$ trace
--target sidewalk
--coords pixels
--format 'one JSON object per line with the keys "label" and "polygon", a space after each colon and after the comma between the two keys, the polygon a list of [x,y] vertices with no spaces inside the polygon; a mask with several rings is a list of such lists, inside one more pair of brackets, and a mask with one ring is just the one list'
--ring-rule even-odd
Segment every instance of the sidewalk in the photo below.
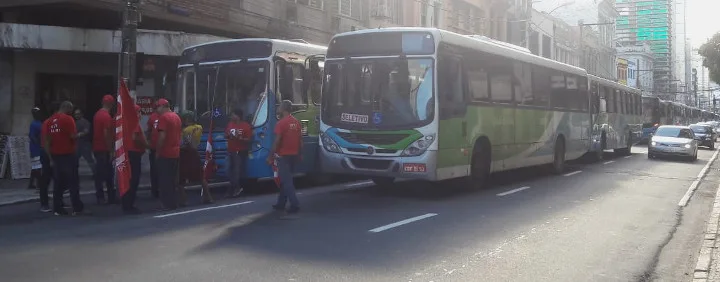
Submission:
{"label": "sidewalk", "polygon": [[704,233],[704,238],[702,246],[700,249],[699,254],[693,276],[693,282],[720,281],[720,251],[718,251],[720,236],[720,187],[718,187],[712,209],[706,224],[706,229]]}
{"label": "sidewalk", "polygon": [[[6,179],[0,179],[0,206],[2,206],[39,201],[39,190],[35,189],[27,189],[29,181],[29,179],[16,180]],[[80,195],[94,194],[95,193],[93,177],[87,174],[80,176]],[[150,188],[150,177],[149,173],[144,173],[141,177],[141,182],[138,190],[146,190]],[[53,186],[51,182],[49,189],[49,195],[52,199],[52,192]]]}

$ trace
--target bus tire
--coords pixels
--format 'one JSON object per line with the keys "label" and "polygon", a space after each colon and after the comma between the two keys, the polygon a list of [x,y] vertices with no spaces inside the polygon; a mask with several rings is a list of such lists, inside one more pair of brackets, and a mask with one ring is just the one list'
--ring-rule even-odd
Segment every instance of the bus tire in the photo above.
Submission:
{"label": "bus tire", "polygon": [[552,166],[552,170],[554,174],[560,174],[564,172],[565,168],[565,145],[564,138],[561,136],[556,140],[555,145],[554,154]]}
{"label": "bus tire", "polygon": [[375,177],[373,178],[372,179],[373,183],[377,186],[383,187],[391,185],[395,182],[395,178],[389,177]]}
{"label": "bus tire", "polygon": [[483,189],[487,185],[491,169],[491,149],[489,142],[485,139],[479,139],[475,144],[471,161],[471,168],[469,182],[470,187],[474,189]]}

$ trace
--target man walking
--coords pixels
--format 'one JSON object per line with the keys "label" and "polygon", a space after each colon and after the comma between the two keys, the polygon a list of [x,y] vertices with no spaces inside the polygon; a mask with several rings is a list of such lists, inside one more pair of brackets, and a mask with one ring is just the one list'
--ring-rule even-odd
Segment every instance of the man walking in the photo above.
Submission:
{"label": "man walking", "polygon": [[[139,186],[141,171],[141,159],[147,147],[147,142],[139,123],[132,134],[132,142],[127,147],[127,151],[131,168],[130,189],[123,195],[121,199],[123,212],[126,214],[137,214],[141,212],[134,205],[138,187]],[[134,105],[139,120],[141,116],[141,107],[138,105]]]}
{"label": "man walking", "polygon": [[226,193],[226,197],[237,197],[243,192],[243,188],[241,182],[245,175],[248,155],[249,144],[252,134],[252,129],[249,123],[244,121],[243,110],[237,107],[233,112],[231,119],[226,128],[225,137],[227,141],[227,145],[229,164],[228,175],[230,179],[230,187]]}
{"label": "man walking", "polygon": [[105,95],[102,100],[102,108],[95,113],[93,124],[93,152],[96,160],[95,179],[95,186],[97,203],[101,204],[105,202],[105,194],[103,190],[103,184],[105,184],[107,189],[107,204],[116,204],[116,194],[114,184],[114,167],[112,163],[114,155],[114,122],[110,112],[115,103],[114,97],[110,95]]}
{"label": "man walking", "polygon": [[67,213],[64,208],[62,199],[64,190],[69,189],[72,203],[73,215],[82,214],[84,209],[79,193],[79,185],[75,182],[77,181],[76,156],[76,144],[77,132],[75,122],[71,116],[73,109],[73,103],[66,101],[60,104],[58,112],[51,116],[45,124],[43,129],[45,146],[45,151],[50,153],[54,176],[53,206],[54,206],[55,215],[66,215]]}
{"label": "man walking", "polygon": [[92,146],[90,132],[91,134],[91,125],[89,121],[85,119],[83,113],[79,108],[74,111],[74,115],[76,122],[76,126],[78,131],[77,156],[79,165],[80,158],[83,158],[92,171],[93,176],[95,176],[95,172],[96,166],[95,161],[93,155],[93,150]]}
{"label": "man walking", "polygon": [[48,188],[52,178],[52,172],[48,155],[43,149],[44,139],[43,128],[47,125],[43,120],[40,108],[34,107],[32,110],[33,120],[29,132],[32,163],[31,183],[35,179],[39,188],[41,212],[48,212],[52,211],[49,204]]}
{"label": "man walking", "polygon": [[292,102],[288,100],[283,100],[278,109],[280,119],[273,130],[276,136],[269,156],[267,160],[269,165],[276,161],[281,186],[276,205],[273,205],[273,209],[280,211],[285,209],[285,205],[289,200],[290,206],[286,213],[293,214],[299,213],[299,203],[296,193],[293,178],[293,172],[295,164],[301,160],[302,140],[301,126],[298,120],[291,115],[292,106]]}
{"label": "man walking", "polygon": [[169,102],[165,99],[159,99],[157,104],[158,108],[159,119],[157,128],[158,134],[156,146],[156,161],[159,192],[161,201],[164,209],[172,210],[178,208],[178,198],[177,187],[179,163],[182,123],[178,115],[170,110]]}
{"label": "man walking", "polygon": [[150,149],[149,158],[150,167],[151,185],[151,193],[154,198],[159,198],[159,193],[157,179],[156,154],[156,145],[158,132],[157,127],[159,120],[159,115],[157,109],[157,101],[153,105],[153,111],[149,118],[147,122],[147,134],[150,138],[149,149]]}

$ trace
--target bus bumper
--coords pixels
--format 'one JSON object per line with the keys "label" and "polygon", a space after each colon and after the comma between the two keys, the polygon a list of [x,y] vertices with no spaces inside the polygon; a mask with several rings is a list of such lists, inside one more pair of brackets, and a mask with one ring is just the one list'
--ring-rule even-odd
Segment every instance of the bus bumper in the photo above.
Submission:
{"label": "bus bumper", "polygon": [[419,156],[407,157],[375,157],[328,152],[327,150],[321,149],[322,165],[323,171],[331,173],[357,175],[362,175],[372,177],[385,177],[433,181],[437,180],[436,169],[437,151],[427,151],[423,154]]}

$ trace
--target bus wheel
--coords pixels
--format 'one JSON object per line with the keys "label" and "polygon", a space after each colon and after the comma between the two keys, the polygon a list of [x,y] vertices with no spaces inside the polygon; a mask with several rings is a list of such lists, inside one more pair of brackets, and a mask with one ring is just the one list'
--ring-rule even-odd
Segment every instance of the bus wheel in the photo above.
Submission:
{"label": "bus wheel", "polygon": [[488,181],[490,173],[491,159],[490,161],[489,149],[482,148],[484,149],[479,152],[473,154],[471,166],[471,174],[469,180],[469,185],[474,189],[481,189],[485,187]]}
{"label": "bus wheel", "polygon": [[376,177],[371,179],[377,186],[388,186],[394,183],[395,179],[391,177]]}
{"label": "bus wheel", "polygon": [[553,173],[558,174],[560,174],[564,172],[565,168],[565,144],[563,139],[559,138],[556,142],[555,146],[553,164]]}

